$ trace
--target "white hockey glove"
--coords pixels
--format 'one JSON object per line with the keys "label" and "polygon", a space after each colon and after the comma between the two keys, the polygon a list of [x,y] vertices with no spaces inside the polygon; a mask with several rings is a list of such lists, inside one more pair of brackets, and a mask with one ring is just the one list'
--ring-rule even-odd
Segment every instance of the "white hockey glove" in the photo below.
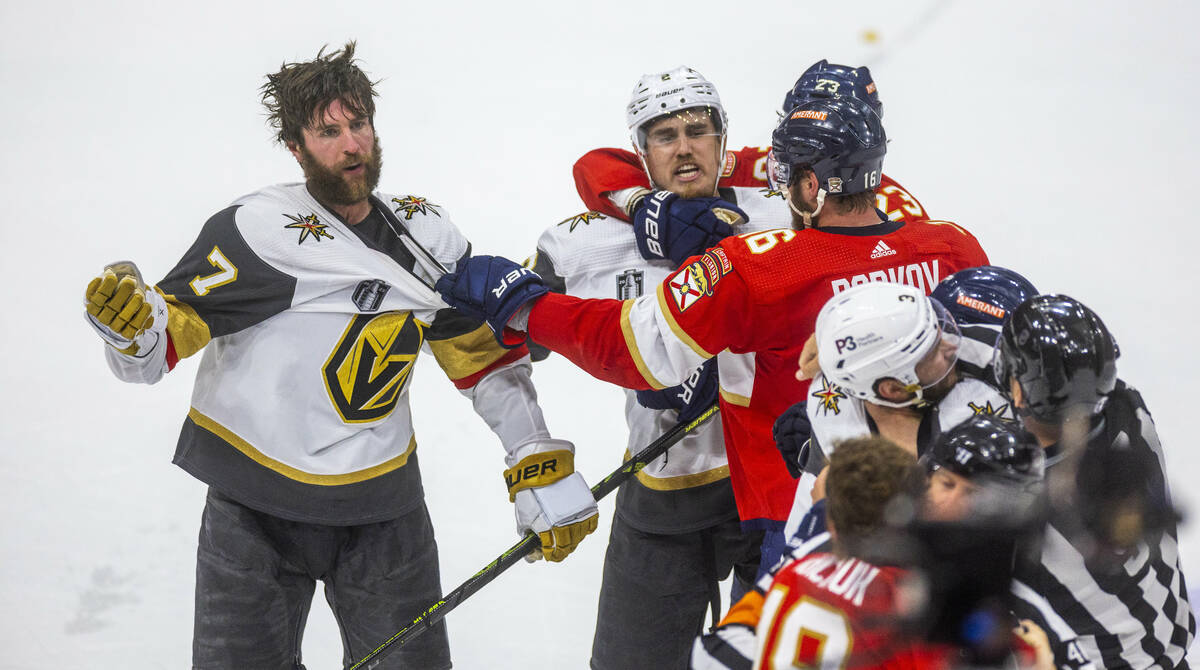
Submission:
{"label": "white hockey glove", "polygon": [[120,261],[106,266],[100,275],[90,281],[85,292],[86,319],[105,342],[123,354],[135,356],[144,355],[156,346],[167,325],[167,309],[165,301],[159,293],[146,287],[136,266],[130,261]]}
{"label": "white hockey glove", "polygon": [[507,459],[510,466],[504,473],[510,496],[510,501],[514,502],[518,534],[524,536],[530,529],[539,535],[542,545],[541,552],[528,555],[525,559],[532,562],[543,557],[550,561],[561,561],[575,549],[587,535],[597,529],[598,509],[594,497],[582,475],[574,471],[574,447],[569,441],[554,439],[545,439],[518,447]]}

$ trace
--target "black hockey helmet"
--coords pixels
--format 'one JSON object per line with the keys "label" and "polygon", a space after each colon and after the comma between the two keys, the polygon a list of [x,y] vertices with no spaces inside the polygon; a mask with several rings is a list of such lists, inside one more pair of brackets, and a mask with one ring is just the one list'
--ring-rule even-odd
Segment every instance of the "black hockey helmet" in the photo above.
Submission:
{"label": "black hockey helmet", "polygon": [[864,66],[856,68],[844,65],[830,63],[823,58],[805,70],[785,96],[782,109],[784,114],[798,106],[814,98],[825,98],[845,96],[854,97],[868,103],[881,119],[883,108],[875,84],[868,68]]}
{"label": "black hockey helmet", "polygon": [[797,169],[806,166],[814,171],[820,187],[830,194],[851,194],[875,190],[880,182],[887,141],[880,118],[867,103],[852,97],[812,99],[787,112],[773,133],[768,176],[774,188],[781,188],[789,184]]}
{"label": "black hockey helmet", "polygon": [[1077,300],[1064,295],[1043,295],[1031,298],[1020,304],[1003,327],[997,343],[994,364],[996,379],[1001,389],[1007,393],[1011,378],[1018,382],[1029,414],[1038,419],[1059,424],[1070,408],[1081,405],[1090,413],[1099,401],[1114,389],[1119,348],[1104,324],[1096,314]]}
{"label": "black hockey helmet", "polygon": [[939,436],[932,447],[921,459],[928,471],[937,467],[944,468],[969,480],[988,480],[1001,483],[1010,483],[1024,486],[1036,483],[1042,479],[1044,470],[1044,452],[1032,436],[1017,424],[986,415],[977,415],[957,425]]}

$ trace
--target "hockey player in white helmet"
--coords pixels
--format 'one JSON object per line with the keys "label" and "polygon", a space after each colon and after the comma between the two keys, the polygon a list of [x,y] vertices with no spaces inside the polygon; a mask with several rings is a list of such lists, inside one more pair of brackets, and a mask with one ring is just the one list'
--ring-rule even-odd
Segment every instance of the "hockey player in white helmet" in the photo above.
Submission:
{"label": "hockey player in white helmet", "polygon": [[987,382],[962,374],[958,364],[964,338],[952,316],[936,299],[925,296],[921,290],[907,285],[888,283],[869,283],[850,288],[827,301],[817,317],[816,336],[821,371],[812,382],[806,402],[788,410],[776,425],[775,435],[790,471],[801,479],[786,534],[813,534],[801,522],[810,507],[810,495],[829,453],[843,440],[868,434],[882,435],[919,456],[941,432],[977,414],[1009,419],[1016,418],[1003,395]]}
{"label": "hockey player in white helmet", "polygon": [[[729,469],[719,416],[696,429],[666,455],[654,461],[620,489],[604,571],[591,667],[604,670],[634,667],[684,668],[694,635],[703,624],[707,608],[719,599],[716,582],[735,570],[741,591],[751,585],[758,567],[761,532],[742,533],[729,478]],[[711,204],[709,221],[749,233],[787,226],[790,218],[783,198],[766,196],[757,188],[722,189],[716,198],[727,119],[715,86],[693,69],[681,67],[640,77],[626,111],[632,141],[661,196],[649,206],[665,214],[676,195],[697,196]],[[630,223],[595,212],[584,212],[548,228],[540,238],[532,266],[553,291],[580,297],[634,299],[661,283],[678,265],[668,258],[649,260],[640,253]],[[626,391],[627,453],[636,452],[679,421],[692,419],[717,401],[717,368],[741,364],[738,356],[727,352],[696,370],[684,384],[659,391]]]}

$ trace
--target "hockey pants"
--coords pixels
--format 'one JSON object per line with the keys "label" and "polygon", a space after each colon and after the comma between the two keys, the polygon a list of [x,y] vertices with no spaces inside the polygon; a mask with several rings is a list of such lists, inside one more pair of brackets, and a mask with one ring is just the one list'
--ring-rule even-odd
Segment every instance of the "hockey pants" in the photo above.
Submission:
{"label": "hockey pants", "polygon": [[[352,665],[405,625],[441,594],[437,549],[425,503],[395,520],[357,526],[329,526],[289,521],[250,509],[210,488],[199,535],[193,661],[196,670],[301,670],[301,641],[317,579],[325,583],[325,596],[341,631],[345,666]],[[389,655],[377,668],[438,670],[451,667],[445,621]]]}
{"label": "hockey pants", "polygon": [[681,670],[686,669],[694,638],[701,632],[718,581],[734,572],[736,581],[744,582],[741,591],[749,588],[758,565],[761,533],[742,534],[737,518],[698,531],[671,535],[646,533],[631,527],[615,514],[605,560],[591,662],[593,670],[629,670],[639,668],[653,668],[657,670]]}

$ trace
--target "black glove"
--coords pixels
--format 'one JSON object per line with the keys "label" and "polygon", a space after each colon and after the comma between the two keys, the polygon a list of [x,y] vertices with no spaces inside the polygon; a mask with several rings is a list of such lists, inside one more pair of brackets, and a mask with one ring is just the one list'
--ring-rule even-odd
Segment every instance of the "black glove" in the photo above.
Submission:
{"label": "black glove", "polygon": [[748,216],[733,204],[715,197],[683,199],[668,191],[656,191],[644,198],[633,216],[633,227],[638,248],[642,257],[649,260],[670,259],[677,268],[687,258],[701,253],[734,233],[733,226],[745,223]]}
{"label": "black glove", "polygon": [[718,392],[718,378],[715,359],[710,359],[693,371],[692,375],[683,384],[660,390],[641,390],[636,392],[638,403],[645,407],[658,410],[673,409],[677,411],[681,422],[689,422],[701,415],[707,409],[717,402]]}
{"label": "black glove", "polygon": [[1157,456],[1152,450],[1124,442],[1109,444],[1089,444],[1083,452],[1076,475],[1078,509],[1085,527],[1102,547],[1110,551],[1125,552],[1135,549],[1138,542],[1172,527],[1180,518],[1167,497],[1166,486],[1161,477]]}
{"label": "black glove", "polygon": [[778,417],[773,426],[773,436],[777,447],[791,476],[798,479],[804,473],[804,462],[807,458],[811,431],[811,424],[807,416],[806,402],[802,401],[791,406]]}

